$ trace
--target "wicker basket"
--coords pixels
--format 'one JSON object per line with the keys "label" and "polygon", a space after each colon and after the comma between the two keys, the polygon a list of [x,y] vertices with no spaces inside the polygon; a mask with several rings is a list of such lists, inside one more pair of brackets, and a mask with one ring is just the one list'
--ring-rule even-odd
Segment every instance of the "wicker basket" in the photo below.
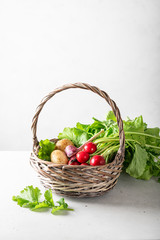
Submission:
{"label": "wicker basket", "polygon": [[[40,104],[37,108],[35,115],[32,122],[33,140],[33,150],[31,153],[30,162],[31,166],[35,169],[41,182],[45,188],[50,188],[58,194],[66,196],[77,197],[92,197],[99,196],[103,194],[110,189],[114,187],[117,182],[119,176],[122,169],[122,165],[124,160],[125,144],[125,137],[123,129],[123,124],[119,110],[114,101],[110,99],[107,93],[101,90],[94,86],[84,83],[75,83],[73,84],[68,84],[56,89],[43,98]],[[92,91],[93,92],[104,98],[111,107],[116,117],[119,130],[120,147],[113,161],[105,165],[100,166],[66,165],[58,165],[39,159],[37,155],[39,148],[39,143],[37,139],[36,133],[37,125],[38,118],[41,111],[46,102],[56,94],[60,92],[70,88],[79,88]]]}

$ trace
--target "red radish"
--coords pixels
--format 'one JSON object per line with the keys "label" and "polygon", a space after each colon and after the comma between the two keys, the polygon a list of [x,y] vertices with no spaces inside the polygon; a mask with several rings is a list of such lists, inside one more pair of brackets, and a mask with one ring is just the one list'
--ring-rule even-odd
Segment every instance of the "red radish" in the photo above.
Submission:
{"label": "red radish", "polygon": [[86,143],[84,147],[84,151],[90,154],[94,153],[97,149],[96,143],[95,145],[93,142],[89,142],[87,143]]}
{"label": "red radish", "polygon": [[105,160],[103,156],[99,155],[96,155],[92,157],[90,161],[90,165],[95,166],[101,165],[105,165]]}
{"label": "red radish", "polygon": [[76,159],[79,161],[77,162],[83,163],[87,162],[89,159],[89,154],[88,153],[84,151],[81,151],[76,154]]}
{"label": "red radish", "polygon": [[87,163],[83,163],[80,165],[87,165],[85,166],[89,165],[88,166],[90,165]]}
{"label": "red radish", "polygon": [[68,165],[80,165],[80,164],[76,159],[74,160],[69,160]]}

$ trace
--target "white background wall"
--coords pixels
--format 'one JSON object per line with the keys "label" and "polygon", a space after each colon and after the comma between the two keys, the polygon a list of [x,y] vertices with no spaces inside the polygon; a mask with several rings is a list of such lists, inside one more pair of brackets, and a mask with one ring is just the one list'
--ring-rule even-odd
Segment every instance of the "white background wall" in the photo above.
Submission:
{"label": "white background wall", "polygon": [[[95,85],[104,90],[115,100],[120,109],[122,117],[130,116],[132,118],[142,114],[149,126],[160,126],[160,51],[160,1],[156,0],[111,0],[107,1],[101,0],[36,0],[0,0],[0,150],[32,150],[31,120],[42,97],[55,88],[64,84],[81,81]],[[77,121],[84,122],[91,122],[92,115],[103,120],[109,108],[104,100],[92,93],[81,90],[69,90],[56,96],[45,106],[38,123],[38,138],[40,139],[56,137],[58,133],[66,126],[74,126]]]}

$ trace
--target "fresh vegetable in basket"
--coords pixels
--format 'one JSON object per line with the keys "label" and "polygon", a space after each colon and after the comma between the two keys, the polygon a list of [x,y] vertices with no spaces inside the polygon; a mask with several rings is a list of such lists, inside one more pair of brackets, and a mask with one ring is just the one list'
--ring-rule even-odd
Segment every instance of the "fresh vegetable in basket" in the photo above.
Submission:
{"label": "fresh vegetable in basket", "polygon": [[[158,127],[152,128],[148,128],[146,123],[143,120],[142,115],[132,120],[128,117],[123,123],[125,135],[125,158],[123,170],[127,172],[131,176],[135,178],[149,180],[153,176],[160,177],[160,158],[159,160],[160,152],[160,138],[159,134],[160,130]],[[78,122],[76,125],[76,128],[64,128],[63,132],[58,135],[59,139],[63,138],[67,138],[74,142],[74,144],[78,147],[83,144],[91,137],[98,133],[101,129],[105,130],[93,141],[97,147],[97,151],[92,154],[94,155],[102,155],[105,159],[106,163],[112,161],[119,148],[119,138],[118,127],[115,116],[111,110],[106,116],[106,120],[101,121],[93,117],[94,122],[91,124],[82,124]],[[81,135],[86,137],[81,138]]]}
{"label": "fresh vegetable in basket", "polygon": [[73,142],[67,139],[61,139],[63,140],[59,140],[56,144],[56,149],[63,151],[65,150],[67,146],[74,146]]}
{"label": "fresh vegetable in basket", "polygon": [[55,150],[51,153],[50,158],[51,158],[51,162],[52,162],[56,164],[67,164],[68,163],[68,159],[66,155],[63,151],[59,150]]}
{"label": "fresh vegetable in basket", "polygon": [[[95,134],[84,143],[82,141],[82,145],[78,148],[74,147],[76,146],[68,145],[65,149],[65,153],[66,153],[68,157],[72,157],[73,156],[84,148],[87,148],[85,147],[89,144],[92,144],[93,145],[94,144],[90,142],[92,141],[102,134],[104,131],[103,129],[101,130],[97,133]],[[93,148],[93,146],[91,147],[94,149],[92,149],[93,153],[96,149],[96,147]],[[60,133],[59,135],[61,135]]]}
{"label": "fresh vegetable in basket", "polygon": [[37,186],[35,189],[32,185],[30,186],[28,186],[21,191],[19,195],[15,196],[12,197],[12,200],[17,202],[17,206],[18,205],[21,207],[28,208],[33,211],[37,211],[39,212],[47,210],[50,208],[52,209],[51,213],[54,214],[60,213],[61,212],[65,210],[66,211],[73,211],[73,209],[69,208],[68,209],[68,205],[65,201],[64,198],[62,198],[58,201],[56,202],[60,205],[56,206],[53,200],[52,193],[51,189],[45,191],[44,196],[44,200],[42,201],[40,201],[41,195],[42,195],[40,190]]}
{"label": "fresh vegetable in basket", "polygon": [[41,140],[39,143],[40,148],[38,153],[38,157],[41,159],[45,159],[46,161],[50,161],[50,156],[51,152],[55,149],[55,143],[50,141],[51,140],[45,139],[47,140]]}
{"label": "fresh vegetable in basket", "polygon": [[[111,110],[106,116],[106,120],[101,121],[93,117],[94,122],[91,124],[82,124],[78,122],[74,128],[64,128],[63,132],[58,135],[59,140],[56,145],[61,141],[65,142],[67,138],[69,142],[63,147],[62,158],[59,158],[51,159],[50,156],[54,155],[56,151],[54,148],[55,144],[50,142],[49,140],[45,140],[40,142],[40,150],[38,154],[39,157],[46,160],[50,160],[55,163],[67,164],[72,165],[79,165],[81,164],[86,165],[90,165],[94,166],[104,164],[112,161],[114,158],[120,145],[119,142],[119,133],[118,127],[115,116]],[[125,134],[125,158],[123,170],[127,172],[131,176],[135,178],[141,179],[148,180],[153,176],[160,177],[160,138],[159,134],[160,130],[158,127],[154,128],[148,128],[146,123],[143,120],[142,115],[132,120],[128,118],[123,121],[124,130]]]}
{"label": "fresh vegetable in basket", "polygon": [[[97,149],[96,144],[95,144],[89,141],[92,141],[102,134],[100,133],[104,132],[104,130],[101,130],[101,131],[92,136],[90,139],[78,148],[75,146],[74,145],[72,141],[67,139],[58,140],[56,144],[51,141],[47,139],[43,141],[42,139],[40,143],[40,147],[41,147],[39,150],[38,155],[41,159],[50,161],[54,163],[55,164],[66,164],[68,163],[70,165],[79,165],[88,161],[90,157],[89,153],[94,153]],[[47,154],[48,154],[46,157],[46,149],[49,150],[47,149],[51,150],[50,145],[53,146],[54,146],[53,151],[48,151]],[[84,149],[84,151],[80,151],[83,149]],[[103,165],[101,164],[96,164],[99,165]],[[46,145],[45,146],[45,147],[42,146]],[[44,154],[43,152],[44,150]]]}

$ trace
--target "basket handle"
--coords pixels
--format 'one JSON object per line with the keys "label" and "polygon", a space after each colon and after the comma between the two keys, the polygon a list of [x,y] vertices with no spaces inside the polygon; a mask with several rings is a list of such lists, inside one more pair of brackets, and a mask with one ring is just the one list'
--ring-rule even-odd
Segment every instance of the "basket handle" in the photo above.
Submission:
{"label": "basket handle", "polygon": [[92,91],[93,92],[104,98],[111,107],[114,114],[117,120],[117,122],[119,129],[120,148],[119,148],[118,152],[122,154],[122,156],[124,156],[125,146],[125,137],[123,127],[123,122],[121,118],[120,112],[115,102],[109,97],[107,93],[94,86],[88,85],[90,84],[84,83],[78,82],[78,83],[62,85],[64,86],[57,88],[42,99],[36,110],[36,112],[32,120],[32,124],[31,128],[33,133],[33,149],[35,149],[38,145],[39,144],[36,133],[37,133],[37,124],[39,115],[44,106],[46,102],[56,94],[62,91],[72,88],[79,88]]}

